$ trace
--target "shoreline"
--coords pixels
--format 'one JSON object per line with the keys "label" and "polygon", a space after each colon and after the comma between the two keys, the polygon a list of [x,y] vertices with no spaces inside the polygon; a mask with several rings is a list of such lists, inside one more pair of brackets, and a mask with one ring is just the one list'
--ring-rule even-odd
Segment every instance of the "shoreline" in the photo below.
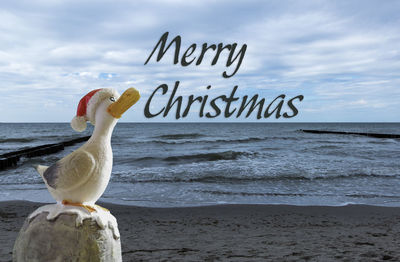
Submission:
{"label": "shoreline", "polygon": [[[216,205],[212,206],[160,208],[128,206],[105,203],[98,203],[111,211],[117,219],[121,236],[122,252],[124,261],[172,260],[177,261],[259,261],[295,261],[299,260],[310,261],[332,260],[349,261],[357,260],[368,261],[384,260],[391,261],[400,261],[400,207],[389,207],[362,205],[332,206],[252,205]],[[0,203],[0,261],[11,261],[14,242],[26,217],[43,203],[23,201],[6,201]]]}

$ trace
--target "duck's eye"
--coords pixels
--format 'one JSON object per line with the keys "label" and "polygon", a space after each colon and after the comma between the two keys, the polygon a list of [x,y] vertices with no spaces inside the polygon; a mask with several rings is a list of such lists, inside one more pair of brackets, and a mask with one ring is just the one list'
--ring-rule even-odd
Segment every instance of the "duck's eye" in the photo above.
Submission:
{"label": "duck's eye", "polygon": [[115,98],[114,97],[110,97],[110,101],[115,102]]}

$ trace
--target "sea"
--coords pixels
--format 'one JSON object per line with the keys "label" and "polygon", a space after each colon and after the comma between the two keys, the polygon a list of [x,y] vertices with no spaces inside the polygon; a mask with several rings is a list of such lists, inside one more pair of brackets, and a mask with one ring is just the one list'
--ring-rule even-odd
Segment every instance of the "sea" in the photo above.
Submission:
{"label": "sea", "polygon": [[[118,123],[113,133],[112,140],[114,163],[110,182],[100,201],[128,205],[154,207],[177,207],[228,204],[275,204],[340,206],[350,204],[363,204],[383,206],[400,206],[400,139],[378,138],[356,135],[303,133],[302,129],[393,134],[400,134],[400,123]],[[32,166],[37,164],[50,165],[79,147],[80,143],[54,154],[38,157],[21,159],[16,168],[9,168],[0,172],[0,201],[23,200],[42,202],[54,202],[47,190],[40,176]],[[68,123],[0,123],[0,154],[45,144],[60,142],[91,134],[93,126],[81,134],[73,131]]]}

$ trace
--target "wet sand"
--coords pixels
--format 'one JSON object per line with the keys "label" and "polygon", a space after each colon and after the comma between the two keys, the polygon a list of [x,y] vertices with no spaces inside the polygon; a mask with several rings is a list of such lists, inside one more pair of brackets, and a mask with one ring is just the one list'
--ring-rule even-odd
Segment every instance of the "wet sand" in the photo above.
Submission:
{"label": "wet sand", "polygon": [[[355,205],[340,207],[269,205],[231,205],[185,208],[147,208],[115,205],[103,203],[101,205],[109,209],[118,220],[124,261],[400,261],[400,208],[395,208]],[[43,204],[21,201],[0,202],[0,261],[11,261],[13,245],[19,230],[28,214]]]}

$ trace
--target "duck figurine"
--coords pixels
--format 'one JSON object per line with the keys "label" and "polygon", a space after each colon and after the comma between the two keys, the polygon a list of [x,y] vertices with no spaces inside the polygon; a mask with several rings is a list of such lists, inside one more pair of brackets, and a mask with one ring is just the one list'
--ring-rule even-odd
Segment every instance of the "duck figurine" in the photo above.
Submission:
{"label": "duck figurine", "polygon": [[140,96],[139,92],[134,88],[129,88],[120,96],[116,90],[109,88],[104,88],[91,91],[80,100],[77,111],[77,115],[71,120],[71,127],[80,133],[86,129],[86,122],[88,121],[94,125],[94,130],[92,135],[86,143],[76,150],[58,161],[49,167],[41,165],[36,166],[36,169],[43,179],[49,192],[58,204],[84,207],[90,212],[94,212],[98,206],[94,204],[101,196],[109,183],[113,162],[111,143],[111,138],[113,130],[118,120],[126,110],[127,110],[139,100]]}

